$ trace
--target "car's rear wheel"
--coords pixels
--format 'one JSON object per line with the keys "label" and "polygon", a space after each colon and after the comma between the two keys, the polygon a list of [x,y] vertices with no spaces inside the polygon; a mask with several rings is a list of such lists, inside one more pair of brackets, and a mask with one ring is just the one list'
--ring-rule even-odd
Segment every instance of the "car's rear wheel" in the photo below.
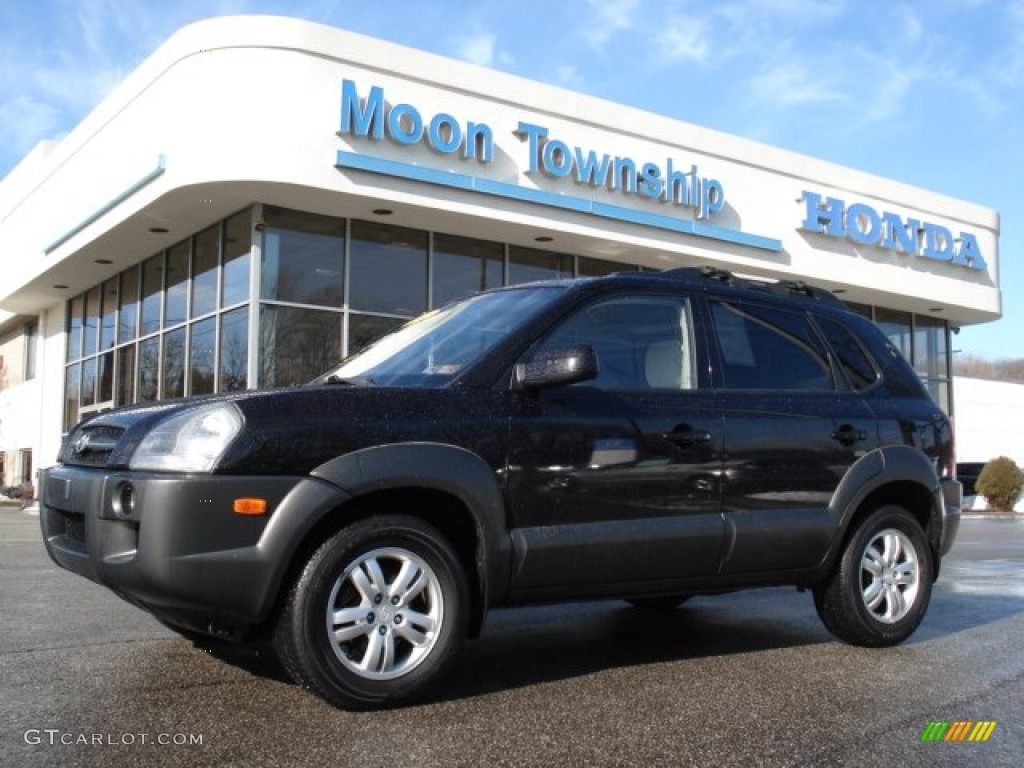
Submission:
{"label": "car's rear wheel", "polygon": [[334,534],[313,553],[291,588],[275,630],[274,645],[283,665],[294,679],[337,706],[353,710],[400,703],[416,697],[441,675],[459,648],[466,631],[468,611],[468,589],[462,566],[451,546],[435,528],[416,518],[386,515],[361,521]]}
{"label": "car's rear wheel", "polygon": [[896,505],[888,505],[875,510],[861,523],[848,540],[836,569],[830,578],[814,590],[816,608],[825,626],[840,639],[856,645],[878,647],[894,645],[903,641],[915,631],[923,618],[930,600],[933,577],[932,553],[919,523],[908,511]]}

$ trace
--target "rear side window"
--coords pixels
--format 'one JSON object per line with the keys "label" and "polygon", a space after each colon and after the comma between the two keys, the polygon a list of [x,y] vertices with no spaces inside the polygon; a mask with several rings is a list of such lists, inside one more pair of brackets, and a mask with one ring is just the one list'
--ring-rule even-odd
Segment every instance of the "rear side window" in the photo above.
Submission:
{"label": "rear side window", "polygon": [[816,320],[836,355],[838,363],[853,388],[858,391],[863,391],[876,382],[879,374],[875,366],[851,331],[842,324],[829,318],[816,317]]}
{"label": "rear side window", "polygon": [[726,389],[801,390],[832,390],[834,385],[829,357],[814,332],[806,315],[770,307],[712,301],[710,306],[721,362],[721,384]]}

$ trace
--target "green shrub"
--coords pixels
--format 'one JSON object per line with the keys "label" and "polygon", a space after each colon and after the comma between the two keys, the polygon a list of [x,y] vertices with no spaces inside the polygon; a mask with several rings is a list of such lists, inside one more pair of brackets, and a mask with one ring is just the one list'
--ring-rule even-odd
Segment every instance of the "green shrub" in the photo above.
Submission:
{"label": "green shrub", "polygon": [[975,486],[978,493],[984,496],[993,510],[1006,512],[1012,509],[1019,496],[1024,485],[1024,474],[1012,459],[1002,456],[991,460],[983,467]]}

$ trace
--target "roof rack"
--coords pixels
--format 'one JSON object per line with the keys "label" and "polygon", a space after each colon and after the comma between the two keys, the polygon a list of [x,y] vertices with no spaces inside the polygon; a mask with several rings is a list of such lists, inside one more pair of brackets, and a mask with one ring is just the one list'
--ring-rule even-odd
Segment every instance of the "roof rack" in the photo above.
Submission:
{"label": "roof rack", "polygon": [[797,295],[839,306],[845,306],[841,300],[829,290],[812,285],[800,280],[790,280],[764,281],[741,278],[727,270],[709,266],[701,267],[683,267],[666,270],[658,274],[671,279],[692,282],[699,282],[703,280],[714,281],[737,287],[763,291],[778,295]]}

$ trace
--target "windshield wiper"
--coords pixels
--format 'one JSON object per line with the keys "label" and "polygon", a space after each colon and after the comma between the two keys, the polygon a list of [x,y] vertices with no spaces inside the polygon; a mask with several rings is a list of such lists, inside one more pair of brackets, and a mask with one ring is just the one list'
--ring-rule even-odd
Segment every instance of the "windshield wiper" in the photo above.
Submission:
{"label": "windshield wiper", "polygon": [[361,377],[340,377],[336,374],[332,374],[325,379],[323,383],[357,387],[371,387],[375,385],[372,379]]}

